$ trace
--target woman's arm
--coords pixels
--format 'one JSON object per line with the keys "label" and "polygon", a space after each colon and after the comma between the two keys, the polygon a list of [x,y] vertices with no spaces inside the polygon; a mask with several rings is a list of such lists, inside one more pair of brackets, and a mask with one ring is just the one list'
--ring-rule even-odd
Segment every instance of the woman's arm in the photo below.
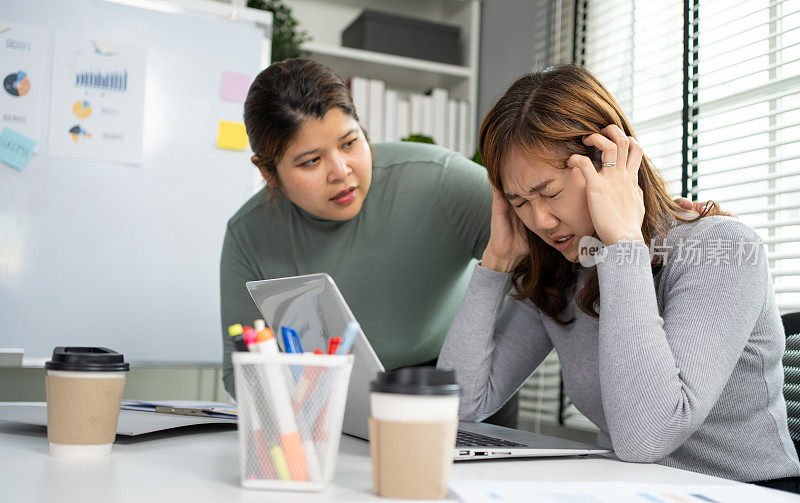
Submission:
{"label": "woman's arm", "polygon": [[437,195],[432,202],[438,206],[438,210],[447,215],[449,224],[458,236],[466,251],[474,258],[480,258],[489,238],[492,197],[485,168],[456,153],[451,153],[447,158],[445,167],[441,170],[440,179],[436,186]]}
{"label": "woman's arm", "polygon": [[[599,367],[604,410],[614,450],[621,459],[640,462],[653,462],[670,454],[698,429],[720,397],[758,319],[767,295],[772,295],[765,253],[758,237],[752,230],[736,220],[725,219],[708,227],[692,238],[694,252],[672,257],[662,273],[666,288],[662,317],[659,311],[650,264],[649,250],[644,243],[621,242],[606,248],[607,256],[597,265],[600,286]],[[755,260],[734,260],[736,243],[742,243],[755,251]],[[722,243],[732,244],[727,265],[715,259]]]}
{"label": "woman's arm", "polygon": [[226,233],[223,245],[220,266],[220,296],[223,352],[222,377],[225,388],[229,394],[235,398],[234,376],[231,360],[231,354],[234,349],[232,340],[228,333],[227,327],[235,323],[250,324],[261,316],[257,308],[249,294],[245,285],[247,281],[260,279],[246,258],[229,226]]}
{"label": "woman's arm", "polygon": [[445,340],[437,366],[455,368],[457,381],[462,387],[459,415],[462,420],[476,421],[483,420],[501,407],[520,387],[552,349],[552,344],[547,335],[539,313],[534,307],[520,301],[506,298],[510,282],[510,275],[484,268],[477,264],[460,309]]}

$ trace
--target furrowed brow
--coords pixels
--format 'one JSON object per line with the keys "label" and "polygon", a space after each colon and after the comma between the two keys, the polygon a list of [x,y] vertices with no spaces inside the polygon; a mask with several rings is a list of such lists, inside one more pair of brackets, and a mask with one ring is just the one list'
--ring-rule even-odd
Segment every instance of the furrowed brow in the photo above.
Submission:
{"label": "furrowed brow", "polygon": [[[529,195],[535,192],[540,192],[546,188],[554,179],[549,179],[531,188],[525,193]],[[506,199],[513,199],[521,197],[514,193],[505,193]]]}

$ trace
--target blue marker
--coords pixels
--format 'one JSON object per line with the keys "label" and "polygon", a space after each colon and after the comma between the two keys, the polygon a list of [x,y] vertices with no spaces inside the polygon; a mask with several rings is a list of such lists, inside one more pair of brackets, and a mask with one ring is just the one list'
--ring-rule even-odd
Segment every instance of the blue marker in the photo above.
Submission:
{"label": "blue marker", "polygon": [[304,351],[300,342],[300,340],[298,334],[294,329],[290,329],[292,337],[295,343],[295,347],[297,348],[297,352],[299,353],[303,353]]}
{"label": "blue marker", "polygon": [[356,322],[349,322],[343,333],[342,337],[342,341],[337,349],[335,354],[340,355],[345,355],[349,353],[355,341],[356,336],[361,326]]}
{"label": "blue marker", "polygon": [[283,339],[285,350],[288,353],[303,353],[302,349],[299,343],[296,332],[292,329],[286,326],[281,326],[281,331]]}
{"label": "blue marker", "polygon": [[[281,331],[286,353],[297,353],[302,354],[302,351],[297,334],[294,330],[286,326],[281,326]],[[291,371],[295,381],[299,380],[303,371],[303,366],[299,365],[290,365]]]}

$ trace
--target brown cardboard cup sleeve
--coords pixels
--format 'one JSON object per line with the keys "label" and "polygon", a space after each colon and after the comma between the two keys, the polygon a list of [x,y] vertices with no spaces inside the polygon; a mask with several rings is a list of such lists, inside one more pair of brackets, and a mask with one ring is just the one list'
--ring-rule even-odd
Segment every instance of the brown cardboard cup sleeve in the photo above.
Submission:
{"label": "brown cardboard cup sleeve", "polygon": [[396,422],[377,420],[370,416],[369,421],[370,445],[373,475],[373,487],[376,494],[387,497],[406,499],[441,499],[447,495],[450,471],[452,463],[458,420],[430,423]]}
{"label": "brown cardboard cup sleeve", "polygon": [[58,377],[50,375],[46,377],[48,428],[48,437],[51,443],[88,445],[111,444],[115,439],[121,401],[126,380],[123,372],[119,377],[99,378],[80,378]]}

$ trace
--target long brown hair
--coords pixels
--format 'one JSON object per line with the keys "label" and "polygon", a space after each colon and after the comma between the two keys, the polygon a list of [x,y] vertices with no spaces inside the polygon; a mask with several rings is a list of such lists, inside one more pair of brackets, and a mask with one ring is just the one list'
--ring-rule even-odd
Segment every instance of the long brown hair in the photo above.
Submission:
{"label": "long brown hair", "polygon": [[[635,137],[632,127],[609,91],[587,70],[575,65],[560,65],[519,77],[495,104],[483,121],[479,136],[479,147],[491,184],[502,192],[501,171],[504,158],[513,148],[533,158],[547,162],[558,168],[567,169],[566,160],[573,154],[588,155],[600,169],[600,158],[597,150],[582,143],[582,138],[615,123],[628,136]],[[558,315],[568,306],[568,296],[577,283],[577,266],[525,227],[531,253],[513,271],[512,279],[518,298],[529,299],[542,311],[559,324],[569,324],[575,319],[561,320]],[[642,160],[638,183],[642,190],[645,209],[642,232],[646,243],[663,238],[674,221],[694,221],[680,216],[684,211],[669,195],[660,174],[645,155]],[[594,269],[577,295],[576,302],[582,311],[596,318],[600,299],[597,269]],[[716,205],[711,203],[698,218],[719,213]],[[661,267],[661,255],[655,254],[650,265],[654,273]]]}

